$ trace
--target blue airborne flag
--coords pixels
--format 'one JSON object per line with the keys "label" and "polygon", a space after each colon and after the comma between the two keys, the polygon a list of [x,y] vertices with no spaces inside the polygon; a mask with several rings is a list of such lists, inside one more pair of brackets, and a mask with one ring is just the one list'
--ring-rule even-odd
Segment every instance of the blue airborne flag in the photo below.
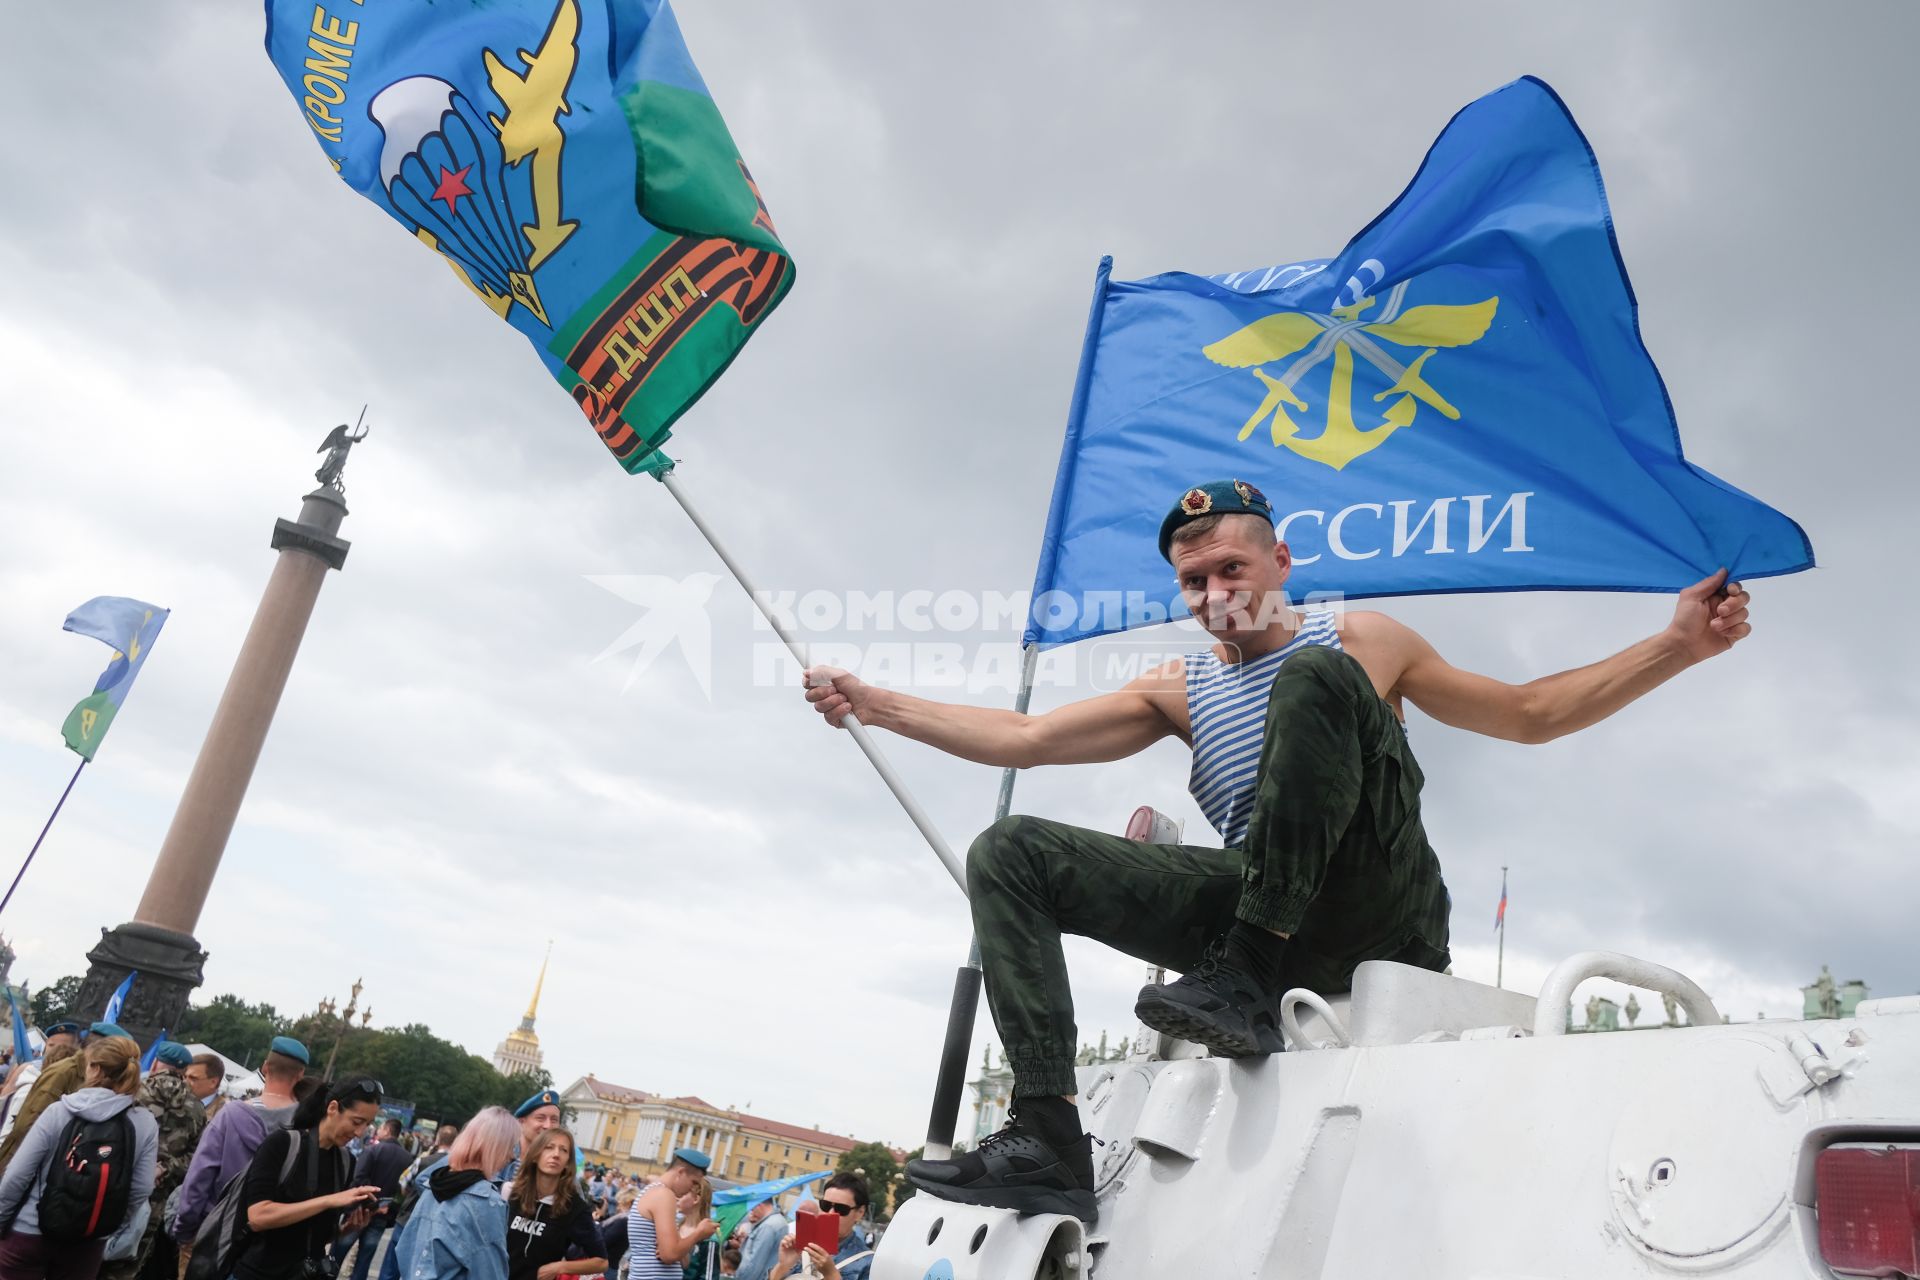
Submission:
{"label": "blue airborne flag", "polygon": [[[630,472],[657,470],[670,426],[720,374],[793,282],[793,268],[665,0],[476,0],[367,4],[346,0],[266,0],[267,51],[337,175],[443,258],[478,300],[529,339],[621,464]],[[333,279],[336,262],[316,260],[315,269]]]}
{"label": "blue airborne flag", "polygon": [[110,1023],[117,1023],[126,999],[139,971],[133,970],[127,975],[110,996],[100,1021]]}
{"label": "blue airborne flag", "polygon": [[151,1073],[159,1051],[167,1041],[168,1029],[162,1028],[143,1055],[141,1059],[141,1070],[143,1074]]}
{"label": "blue airborne flag", "polygon": [[24,1064],[34,1058],[28,1029],[17,999],[13,995],[12,989],[8,988],[7,996],[10,1009],[13,1050],[12,1062],[16,1065]]}
{"label": "blue airborne flag", "polygon": [[91,762],[171,612],[129,597],[96,597],[71,612],[62,629],[101,640],[115,650],[113,658],[97,681],[94,692],[76,704],[63,725],[63,737],[69,748]]}
{"label": "blue airborne flag", "polygon": [[716,1235],[723,1240],[730,1237],[734,1228],[743,1220],[755,1205],[773,1199],[787,1191],[828,1176],[831,1171],[822,1170],[806,1174],[725,1189],[714,1193],[712,1200],[713,1216],[720,1225]]}
{"label": "blue airborne flag", "polygon": [[1595,157],[1564,105],[1546,84],[1527,77],[1466,106],[1441,133],[1409,187],[1336,257],[1207,278],[1178,272],[1129,283],[1110,280],[1103,260],[1037,573],[1027,641],[1048,646],[1186,614],[1157,548],[1156,528],[1185,487],[1237,478],[1265,491],[1295,558],[1289,589],[1295,598],[1531,589],[1679,590],[1725,566],[1741,579],[1811,568],[1811,545],[1796,523],[1685,460],[1665,387],[1644,345]]}

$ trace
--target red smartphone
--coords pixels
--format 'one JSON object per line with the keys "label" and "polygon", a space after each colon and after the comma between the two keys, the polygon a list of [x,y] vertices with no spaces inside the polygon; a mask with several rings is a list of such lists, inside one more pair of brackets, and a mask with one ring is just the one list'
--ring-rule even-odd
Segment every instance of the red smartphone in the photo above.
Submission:
{"label": "red smartphone", "polygon": [[831,1258],[839,1248],[837,1225],[832,1214],[802,1209],[797,1212],[795,1234],[797,1247],[803,1252],[809,1244],[818,1244]]}

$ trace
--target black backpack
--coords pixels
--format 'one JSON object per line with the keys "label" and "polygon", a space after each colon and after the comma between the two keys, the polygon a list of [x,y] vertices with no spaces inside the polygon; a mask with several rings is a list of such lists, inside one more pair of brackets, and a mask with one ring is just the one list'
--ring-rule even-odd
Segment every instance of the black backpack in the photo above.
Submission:
{"label": "black backpack", "polygon": [[128,1211],[133,1173],[135,1134],[126,1110],[101,1121],[75,1115],[63,1129],[45,1173],[45,1185],[38,1203],[39,1231],[45,1238],[73,1241],[106,1239],[122,1224]]}

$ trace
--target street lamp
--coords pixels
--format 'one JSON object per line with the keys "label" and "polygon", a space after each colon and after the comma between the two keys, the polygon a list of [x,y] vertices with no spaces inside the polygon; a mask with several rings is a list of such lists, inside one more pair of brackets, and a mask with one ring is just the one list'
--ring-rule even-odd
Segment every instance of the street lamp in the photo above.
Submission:
{"label": "street lamp", "polygon": [[[341,1024],[323,1074],[323,1082],[332,1083],[334,1066],[338,1051],[346,1031],[352,1027],[354,1016],[357,1010],[357,999],[363,989],[363,981],[357,978],[350,990],[350,1000],[341,1017]],[[333,1016],[336,1006],[334,1001],[329,999],[322,1002],[321,1009],[329,1017]],[[370,1020],[371,1012],[370,1007],[362,1021],[363,1028]]]}

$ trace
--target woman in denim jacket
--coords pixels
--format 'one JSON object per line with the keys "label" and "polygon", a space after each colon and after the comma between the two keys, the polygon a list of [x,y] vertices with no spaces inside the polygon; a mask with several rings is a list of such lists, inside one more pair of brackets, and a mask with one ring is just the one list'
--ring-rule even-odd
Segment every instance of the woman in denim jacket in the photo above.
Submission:
{"label": "woman in denim jacket", "polygon": [[502,1107],[491,1107],[479,1113],[459,1135],[449,1153],[447,1163],[431,1175],[427,1188],[398,1240],[400,1273],[406,1280],[506,1280],[508,1274],[507,1247],[508,1206],[489,1179],[512,1158],[520,1136],[520,1123]]}

